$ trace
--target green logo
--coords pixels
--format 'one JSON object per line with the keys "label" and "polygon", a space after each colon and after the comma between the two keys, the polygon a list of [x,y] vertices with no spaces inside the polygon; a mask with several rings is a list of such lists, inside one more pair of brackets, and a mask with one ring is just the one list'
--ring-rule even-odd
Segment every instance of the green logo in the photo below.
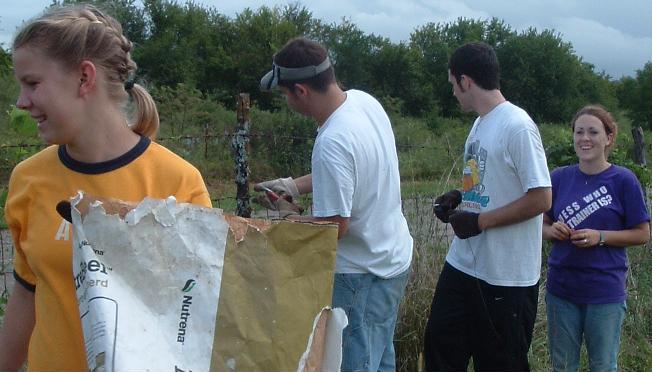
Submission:
{"label": "green logo", "polygon": [[182,290],[184,292],[190,292],[194,287],[196,283],[196,281],[192,279],[189,279],[185,284]]}

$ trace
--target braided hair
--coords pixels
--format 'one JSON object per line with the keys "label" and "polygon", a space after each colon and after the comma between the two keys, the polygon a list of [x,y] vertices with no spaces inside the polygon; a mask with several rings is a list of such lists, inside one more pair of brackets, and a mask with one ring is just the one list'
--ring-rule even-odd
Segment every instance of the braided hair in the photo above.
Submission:
{"label": "braided hair", "polygon": [[75,69],[83,60],[88,60],[104,71],[107,78],[107,86],[109,97],[124,106],[130,95],[135,105],[135,118],[130,126],[133,131],[144,136],[155,138],[159,127],[159,116],[153,99],[144,87],[130,80],[138,67],[131,57],[133,45],[123,34],[122,27],[118,21],[91,5],[51,7],[42,15],[28,22],[18,33],[13,42],[13,51],[23,47],[31,47],[39,49],[49,57],[60,62],[64,68]]}

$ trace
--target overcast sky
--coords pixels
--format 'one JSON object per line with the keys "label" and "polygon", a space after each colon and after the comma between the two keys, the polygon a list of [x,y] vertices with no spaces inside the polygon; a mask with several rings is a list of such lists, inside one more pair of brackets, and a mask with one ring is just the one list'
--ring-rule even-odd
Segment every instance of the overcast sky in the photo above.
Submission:
{"label": "overcast sky", "polygon": [[[395,42],[408,39],[414,29],[429,22],[450,22],[462,17],[478,19],[499,18],[517,30],[535,27],[540,31],[546,28],[553,29],[560,33],[565,41],[571,42],[576,52],[586,61],[595,65],[597,71],[604,71],[616,79],[624,75],[634,76],[637,69],[641,69],[647,61],[652,61],[652,1],[647,0],[469,0],[304,0],[299,2],[311,11],[314,17],[324,21],[340,23],[343,17],[349,18],[363,31],[388,37]],[[48,0],[0,0],[0,43],[7,47],[16,28],[23,21],[42,11],[52,1]],[[285,5],[290,1],[268,0],[195,0],[196,3],[214,7],[222,14],[233,16],[247,7],[255,9],[262,5]]]}

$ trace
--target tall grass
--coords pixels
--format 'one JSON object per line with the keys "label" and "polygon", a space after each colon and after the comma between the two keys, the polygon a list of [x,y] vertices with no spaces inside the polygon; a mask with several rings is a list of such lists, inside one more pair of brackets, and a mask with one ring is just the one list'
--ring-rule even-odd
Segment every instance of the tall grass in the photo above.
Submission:
{"label": "tall grass", "polygon": [[[406,215],[415,239],[415,248],[412,266],[412,272],[400,310],[395,337],[395,343],[397,354],[397,370],[404,372],[422,371],[420,357],[423,346],[423,334],[429,313],[432,298],[439,274],[443,266],[450,242],[451,232],[442,224],[429,215],[429,203],[432,199],[415,200],[405,202]],[[629,248],[630,269],[627,283],[628,289],[627,311],[621,337],[621,346],[618,363],[620,371],[652,371],[652,264],[650,246],[646,246]],[[535,322],[534,333],[529,354],[530,368],[534,371],[551,371],[548,349],[545,301],[546,260],[549,250],[549,244],[544,244],[542,272],[537,316]],[[583,347],[580,371],[588,371],[588,358]]]}

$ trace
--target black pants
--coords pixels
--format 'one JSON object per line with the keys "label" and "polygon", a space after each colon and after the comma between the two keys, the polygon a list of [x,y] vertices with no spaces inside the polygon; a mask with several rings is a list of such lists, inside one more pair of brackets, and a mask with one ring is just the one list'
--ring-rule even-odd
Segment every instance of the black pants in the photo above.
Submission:
{"label": "black pants", "polygon": [[469,360],[473,357],[475,371],[498,372],[529,371],[527,353],[531,342],[538,301],[538,284],[528,287],[514,287],[494,286],[464,273],[445,263],[438,282],[433,300],[424,338],[424,353],[427,371],[467,371]]}

